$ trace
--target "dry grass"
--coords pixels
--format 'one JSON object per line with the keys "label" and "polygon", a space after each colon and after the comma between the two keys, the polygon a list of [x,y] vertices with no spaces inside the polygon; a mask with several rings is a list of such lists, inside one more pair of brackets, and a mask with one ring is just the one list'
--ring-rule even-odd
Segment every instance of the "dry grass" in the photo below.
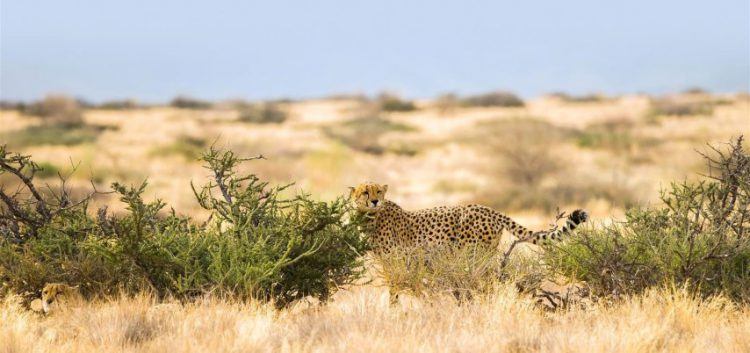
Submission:
{"label": "dry grass", "polygon": [[102,351],[113,352],[205,352],[210,351],[283,352],[747,352],[750,348],[746,333],[750,331],[750,308],[734,306],[722,298],[701,301],[688,297],[683,291],[653,291],[615,305],[546,313],[536,308],[531,300],[517,295],[511,286],[500,287],[487,297],[461,304],[448,297],[429,300],[412,299],[390,306],[386,290],[369,286],[339,293],[330,304],[317,307],[302,303],[289,310],[275,311],[272,306],[255,303],[239,303],[210,299],[191,304],[157,305],[147,296],[99,302],[44,317],[26,310],[12,296],[0,304],[0,352],[40,352],[55,351],[78,352]]}

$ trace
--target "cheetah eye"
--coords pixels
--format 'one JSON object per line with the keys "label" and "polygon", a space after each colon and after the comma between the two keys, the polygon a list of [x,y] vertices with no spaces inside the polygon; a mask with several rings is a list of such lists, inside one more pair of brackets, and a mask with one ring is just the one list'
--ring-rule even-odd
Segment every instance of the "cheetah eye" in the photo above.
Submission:
{"label": "cheetah eye", "polygon": [[366,196],[369,196],[369,194],[366,190],[363,194]]}

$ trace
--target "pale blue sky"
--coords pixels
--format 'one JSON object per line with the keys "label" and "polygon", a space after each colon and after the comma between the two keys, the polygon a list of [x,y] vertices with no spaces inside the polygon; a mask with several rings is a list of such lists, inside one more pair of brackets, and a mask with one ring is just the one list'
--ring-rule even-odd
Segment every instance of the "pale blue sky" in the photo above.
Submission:
{"label": "pale blue sky", "polygon": [[553,91],[618,93],[631,92],[663,93],[698,86],[719,92],[748,90],[750,83],[750,9],[747,0],[692,1],[688,0],[568,1],[248,1],[121,1],[1,0],[0,96],[4,99],[36,99],[49,92],[65,92],[96,101],[118,98],[135,98],[147,101],[165,101],[180,93],[208,99],[241,98],[301,98],[348,92],[374,93],[387,89],[411,97],[425,97],[444,92],[467,94],[498,89],[512,90],[528,97]]}

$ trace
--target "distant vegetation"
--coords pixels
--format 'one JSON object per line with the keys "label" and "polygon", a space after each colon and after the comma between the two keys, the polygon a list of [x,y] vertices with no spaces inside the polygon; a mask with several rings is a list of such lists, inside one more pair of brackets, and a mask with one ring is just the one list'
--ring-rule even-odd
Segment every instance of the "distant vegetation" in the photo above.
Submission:
{"label": "distant vegetation", "polygon": [[710,94],[710,92],[700,87],[691,87],[689,88],[684,90],[683,93],[688,94],[701,95]]}
{"label": "distant vegetation", "polygon": [[[651,98],[651,104],[650,119],[655,119],[661,116],[675,116],[679,117],[698,116],[712,116],[716,107],[722,105],[733,104],[733,99],[722,96],[713,96],[708,92],[699,88],[691,88],[678,95],[671,95]],[[741,98],[741,95],[736,98]]]}
{"label": "distant vegetation", "polygon": [[473,107],[521,107],[525,105],[524,101],[516,95],[510,92],[499,91],[472,96],[461,99],[461,105]]}
{"label": "distant vegetation", "polygon": [[494,188],[477,196],[474,201],[505,210],[534,209],[550,212],[562,204],[579,204],[596,199],[604,199],[619,206],[627,207],[637,204],[637,196],[626,186],[611,182],[605,182],[592,176],[576,177],[575,167],[570,164],[573,159],[559,153],[556,148],[562,144],[568,143],[577,136],[585,136],[574,130],[559,127],[542,120],[525,117],[522,118],[481,123],[479,136],[467,137],[473,141],[478,141],[493,161],[487,169],[491,179],[504,182],[503,187]]}
{"label": "distant vegetation", "polygon": [[208,142],[206,139],[187,135],[179,135],[173,143],[153,148],[150,154],[153,156],[162,156],[177,155],[182,157],[189,161],[195,161],[199,159],[204,151],[208,146]]}
{"label": "distant vegetation", "polygon": [[489,93],[465,97],[461,97],[453,93],[448,93],[440,95],[435,99],[433,105],[441,115],[452,114],[462,107],[523,107],[525,104],[521,98],[510,92],[499,91]]}
{"label": "distant vegetation", "polygon": [[603,149],[615,153],[616,156],[623,156],[634,162],[645,162],[649,160],[643,155],[644,151],[659,145],[663,142],[658,139],[651,137],[640,136],[637,131],[637,122],[622,118],[624,119],[614,119],[598,123],[591,124],[581,131],[576,134],[576,143],[580,148]]}
{"label": "distant vegetation", "polygon": [[72,146],[87,143],[91,143],[96,141],[100,133],[107,129],[107,127],[99,126],[90,126],[86,125],[71,127],[41,125],[39,126],[31,126],[7,136],[6,142],[14,146],[22,146],[26,147],[44,145],[55,145]]}
{"label": "distant vegetation", "polygon": [[[91,109],[120,110],[138,109],[157,105],[145,105],[134,99],[109,100],[96,104],[83,99],[57,94],[52,94],[39,101],[32,102],[0,100],[0,110],[17,110],[25,114],[48,118],[52,120],[75,123],[80,118],[82,110]],[[653,113],[667,115],[704,115],[711,114],[713,106],[731,102],[728,100],[711,97],[711,93],[701,88],[688,88],[676,96],[656,97],[652,99]],[[525,105],[524,100],[514,93],[507,91],[495,91],[463,97],[453,93],[439,95],[434,100],[434,104],[442,113],[458,107],[521,107]],[[231,102],[230,106],[240,110],[251,107],[256,108],[256,112],[248,111],[250,121],[278,122],[278,119],[262,119],[256,115],[258,111],[262,111],[266,105],[272,110],[285,103],[292,103],[292,99],[278,99],[255,104],[242,101],[213,102],[184,95],[180,95],[163,105],[185,109],[212,109],[217,107],[226,106],[226,102]],[[400,97],[396,94],[385,92],[373,98],[363,94],[339,94],[326,97],[331,100],[352,100],[373,105],[380,112],[410,112],[419,108],[413,101]],[[602,93],[594,93],[577,95],[564,92],[553,92],[548,95],[570,103],[596,103],[613,99]],[[746,97],[738,93],[739,100]]]}
{"label": "distant vegetation", "polygon": [[553,155],[552,145],[563,140],[570,132],[544,121],[535,119],[524,119],[520,118],[496,123],[484,123],[482,129],[486,135],[492,134],[496,137],[487,144],[492,151],[492,155],[497,157],[503,161],[501,169],[506,176],[514,183],[526,187],[536,187],[546,177],[557,172],[562,168],[561,161]]}
{"label": "distant vegetation", "polygon": [[21,112],[26,115],[40,117],[45,125],[65,128],[74,127],[78,127],[84,124],[83,115],[83,109],[80,103],[76,100],[70,97],[62,95],[51,95],[46,97],[42,100],[23,107]]}
{"label": "distant vegetation", "polygon": [[460,106],[460,102],[459,98],[456,94],[450,93],[440,95],[436,98],[434,102],[434,106],[438,111],[442,115],[455,113],[457,108]]}
{"label": "distant vegetation", "polygon": [[127,99],[123,100],[114,100],[106,101],[96,106],[98,109],[111,110],[127,110],[143,108],[144,106],[138,103],[138,101],[131,99]]}
{"label": "distant vegetation", "polygon": [[370,100],[370,98],[366,95],[362,93],[340,93],[338,94],[333,94],[325,97],[325,99],[337,101],[342,100],[351,100],[355,101],[366,102]]}
{"label": "distant vegetation", "polygon": [[595,93],[595,94],[576,95],[572,95],[564,92],[557,92],[550,95],[566,102],[577,103],[593,103],[607,101],[608,97],[602,94]]}
{"label": "distant vegetation", "polygon": [[326,127],[324,131],[328,136],[355,150],[371,154],[379,155],[388,152],[393,152],[399,154],[412,154],[416,152],[401,146],[389,146],[382,141],[383,136],[392,132],[412,132],[417,130],[413,127],[402,123],[394,122],[377,115],[370,115],[352,119],[338,125]]}
{"label": "distant vegetation", "polygon": [[9,111],[13,110],[22,111],[24,110],[26,105],[25,103],[20,101],[4,100],[0,100],[0,111]]}
{"label": "distant vegetation", "polygon": [[384,93],[379,96],[377,100],[381,110],[387,112],[408,112],[413,111],[417,109],[416,105],[412,101],[404,100],[393,94]]}
{"label": "distant vegetation", "polygon": [[577,143],[580,147],[593,148],[604,148],[616,150],[625,149],[630,149],[634,143],[634,139],[632,135],[632,131],[635,124],[633,121],[622,119],[618,120],[613,120],[592,124],[585,129],[577,138]]}
{"label": "distant vegetation", "polygon": [[40,119],[41,123],[37,125],[31,125],[22,130],[13,132],[4,137],[7,143],[16,146],[60,145],[69,146],[94,142],[102,132],[113,127],[107,126],[86,124],[83,113],[86,105],[80,101],[64,95],[50,95],[40,101],[27,104],[19,104],[15,106],[23,115]]}
{"label": "distant vegetation", "polygon": [[238,107],[239,111],[239,121],[248,123],[269,124],[269,123],[276,124],[282,123],[287,120],[288,116],[287,112],[283,109],[280,104],[271,102],[264,102],[266,103],[252,104],[243,104]]}
{"label": "distant vegetation", "polygon": [[61,171],[59,167],[49,162],[42,162],[38,164],[38,170],[35,175],[36,177],[43,178],[53,178],[58,177]]}
{"label": "distant vegetation", "polygon": [[712,102],[703,100],[679,100],[675,98],[659,98],[652,101],[652,105],[651,114],[657,116],[683,116],[706,115],[711,115],[714,109],[714,105]]}
{"label": "distant vegetation", "polygon": [[210,102],[186,96],[178,96],[173,99],[169,104],[171,106],[176,108],[191,109],[209,109],[214,105]]}

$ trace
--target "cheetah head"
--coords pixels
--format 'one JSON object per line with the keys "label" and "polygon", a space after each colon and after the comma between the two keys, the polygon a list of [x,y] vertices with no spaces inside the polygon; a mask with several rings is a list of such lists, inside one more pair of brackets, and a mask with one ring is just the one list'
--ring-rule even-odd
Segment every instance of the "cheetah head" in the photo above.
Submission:
{"label": "cheetah head", "polygon": [[354,201],[356,206],[360,211],[369,212],[376,212],[382,209],[385,199],[385,195],[388,189],[388,185],[382,184],[384,185],[368,182],[366,183],[362,183],[355,187],[350,187],[350,198]]}
{"label": "cheetah head", "polygon": [[[42,290],[41,305],[41,310],[45,313],[49,313],[56,306],[63,302],[75,299],[81,297],[77,286],[73,287],[63,283],[47,283]],[[34,303],[32,303],[32,308],[34,307]]]}

